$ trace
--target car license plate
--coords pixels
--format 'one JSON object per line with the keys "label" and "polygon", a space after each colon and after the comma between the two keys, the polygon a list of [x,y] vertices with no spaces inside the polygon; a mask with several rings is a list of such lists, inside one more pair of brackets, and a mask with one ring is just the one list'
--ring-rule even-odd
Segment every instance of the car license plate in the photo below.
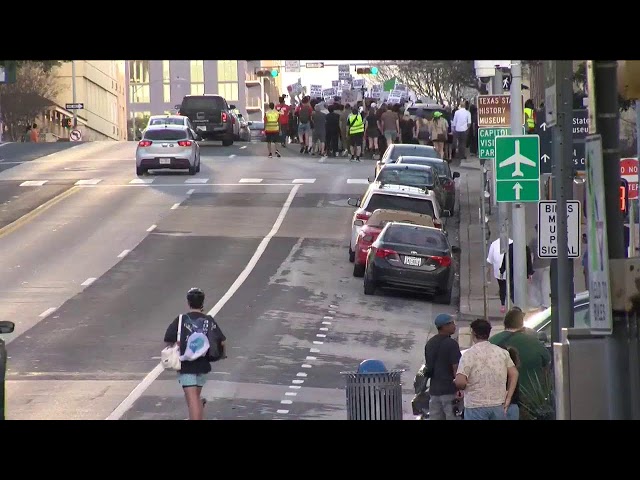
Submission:
{"label": "car license plate", "polygon": [[203,131],[206,131],[207,129],[207,127],[203,125],[201,126],[196,127]]}
{"label": "car license plate", "polygon": [[406,256],[404,258],[404,264],[412,266],[420,266],[421,264],[421,258],[418,257]]}
{"label": "car license plate", "polygon": [[169,158],[160,158],[159,161],[160,164],[166,165],[171,163],[171,159]]}

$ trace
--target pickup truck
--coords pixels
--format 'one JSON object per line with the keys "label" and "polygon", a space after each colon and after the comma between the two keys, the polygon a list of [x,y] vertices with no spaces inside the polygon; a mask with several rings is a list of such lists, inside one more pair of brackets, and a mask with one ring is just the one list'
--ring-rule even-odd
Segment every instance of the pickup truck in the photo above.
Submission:
{"label": "pickup truck", "polygon": [[240,134],[240,128],[237,116],[234,112],[237,106],[228,104],[225,98],[219,95],[207,94],[201,95],[188,95],[184,97],[177,114],[188,117],[196,131],[204,140],[222,141],[223,146],[229,146],[233,144],[234,140]]}

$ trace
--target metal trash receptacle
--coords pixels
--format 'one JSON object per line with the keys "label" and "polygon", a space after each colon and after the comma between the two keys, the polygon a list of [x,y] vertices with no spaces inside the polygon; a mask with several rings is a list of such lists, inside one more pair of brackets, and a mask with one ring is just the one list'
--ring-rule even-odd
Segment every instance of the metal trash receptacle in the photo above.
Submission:
{"label": "metal trash receptacle", "polygon": [[[361,364],[359,370],[354,372],[341,372],[346,381],[346,394],[347,420],[403,420],[402,395],[402,387],[401,376],[404,370],[393,370],[387,371],[380,361],[366,361]],[[378,362],[375,366],[383,368],[371,369],[363,368],[366,362]]]}

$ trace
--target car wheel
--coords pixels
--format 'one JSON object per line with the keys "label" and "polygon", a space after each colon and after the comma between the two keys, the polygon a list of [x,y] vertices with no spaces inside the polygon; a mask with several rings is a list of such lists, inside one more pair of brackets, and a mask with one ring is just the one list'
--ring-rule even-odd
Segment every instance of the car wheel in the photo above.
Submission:
{"label": "car wheel", "polygon": [[147,174],[147,170],[141,167],[136,167],[136,175],[139,176],[143,176],[146,172]]}
{"label": "car wheel", "polygon": [[376,282],[373,280],[369,280],[367,276],[365,275],[363,284],[364,290],[364,294],[367,295],[374,295],[377,287]]}
{"label": "car wheel", "polygon": [[198,160],[196,168],[196,173],[199,173],[201,169],[201,162],[199,157]]}
{"label": "car wheel", "polygon": [[189,169],[189,175],[195,175],[197,172],[197,167],[195,166],[190,166]]}
{"label": "car wheel", "polygon": [[364,275],[365,269],[365,265],[356,263],[354,263],[353,272],[353,276],[356,277],[363,277]]}
{"label": "car wheel", "polygon": [[452,292],[453,291],[449,290],[445,292],[443,292],[435,296],[434,297],[434,301],[437,303],[441,304],[448,305],[451,303]]}
{"label": "car wheel", "polygon": [[222,145],[225,146],[232,146],[234,142],[232,134],[231,136],[227,137],[222,140]]}
{"label": "car wheel", "polygon": [[354,263],[355,259],[355,252],[353,251],[352,250],[350,246],[349,248],[349,262]]}

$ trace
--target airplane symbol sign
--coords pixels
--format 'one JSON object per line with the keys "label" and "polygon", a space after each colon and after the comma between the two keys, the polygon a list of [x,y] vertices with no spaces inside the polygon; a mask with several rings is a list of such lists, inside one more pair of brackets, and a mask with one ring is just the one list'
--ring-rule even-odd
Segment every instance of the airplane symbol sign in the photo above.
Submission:
{"label": "airplane symbol sign", "polygon": [[496,201],[501,202],[537,202],[540,198],[540,176],[539,172],[540,146],[540,140],[538,135],[521,135],[519,136],[496,136],[495,141],[496,183]]}

